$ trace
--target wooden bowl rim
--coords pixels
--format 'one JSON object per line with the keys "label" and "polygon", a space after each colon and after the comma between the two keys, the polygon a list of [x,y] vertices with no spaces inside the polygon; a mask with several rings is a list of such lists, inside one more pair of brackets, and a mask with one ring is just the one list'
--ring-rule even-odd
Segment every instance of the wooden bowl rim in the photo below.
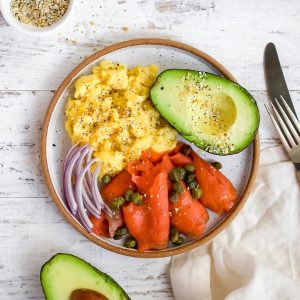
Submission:
{"label": "wooden bowl rim", "polygon": [[97,59],[107,54],[120,49],[138,45],[156,45],[167,46],[180,49],[191,53],[206,61],[220,72],[223,76],[232,81],[236,81],[232,74],[223,66],[218,62],[207,54],[193,47],[176,41],[154,38],[144,38],[142,39],[136,39],[120,42],[105,48],[84,59],[78,66],[76,66],[62,82],[54,94],[46,113],[43,125],[41,137],[41,165],[50,194],[53,200],[62,214],[73,227],[89,240],[102,247],[113,252],[124,255],[133,257],[152,258],[156,258],[172,256],[184,253],[206,243],[212,239],[229,225],[239,212],[244,205],[250,193],[254,183],[259,163],[259,155],[260,151],[259,142],[259,135],[257,134],[253,143],[253,155],[251,172],[244,192],[237,203],[222,222],[201,239],[192,241],[179,247],[160,250],[141,252],[119,247],[108,243],[102,240],[93,234],[89,234],[83,227],[76,222],[62,203],[52,183],[48,167],[46,156],[46,145],[49,122],[56,104],[64,90],[71,80],[85,67]]}

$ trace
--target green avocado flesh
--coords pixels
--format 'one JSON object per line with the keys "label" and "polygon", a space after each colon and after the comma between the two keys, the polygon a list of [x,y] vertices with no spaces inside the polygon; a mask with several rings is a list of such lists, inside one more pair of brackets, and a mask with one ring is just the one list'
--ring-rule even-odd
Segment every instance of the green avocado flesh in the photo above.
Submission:
{"label": "green avocado flesh", "polygon": [[78,289],[85,289],[95,291],[105,296],[110,300],[121,300],[130,299],[124,290],[108,275],[100,271],[85,261],[75,256],[68,254],[57,254],[44,264],[41,270],[40,278],[45,297],[46,300],[69,300],[72,292]]}
{"label": "green avocado flesh", "polygon": [[159,75],[156,82],[150,92],[150,96],[153,103],[164,118],[181,133],[183,137],[197,146],[206,151],[214,154],[223,155],[238,153],[247,147],[255,137],[259,124],[259,111],[255,100],[244,88],[237,84],[222,77],[213,74],[191,70],[175,69],[171,69],[163,72]]}

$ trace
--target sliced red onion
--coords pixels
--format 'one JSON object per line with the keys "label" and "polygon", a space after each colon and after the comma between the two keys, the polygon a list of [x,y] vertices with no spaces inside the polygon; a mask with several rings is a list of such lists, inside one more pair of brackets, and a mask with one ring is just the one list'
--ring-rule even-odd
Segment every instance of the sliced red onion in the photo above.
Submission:
{"label": "sliced red onion", "polygon": [[90,199],[93,199],[93,197],[89,186],[86,179],[86,175],[84,179],[83,178],[83,183],[85,190],[85,191]]}
{"label": "sliced red onion", "polygon": [[92,178],[91,187],[94,200],[97,208],[101,210],[104,208],[104,202],[99,192],[98,187],[98,177],[100,170],[100,163],[98,163],[97,166],[94,171]]}
{"label": "sliced red onion", "polygon": [[114,213],[106,203],[104,203],[104,209],[103,209],[108,216],[113,217],[115,213]]}
{"label": "sliced red onion", "polygon": [[66,167],[69,163],[70,159],[72,158],[76,151],[78,147],[78,143],[76,144],[75,144],[71,147],[66,156],[64,161],[63,168],[64,173],[66,168]]}
{"label": "sliced red onion", "polygon": [[92,231],[89,227],[87,223],[85,222],[83,217],[82,217],[80,213],[78,213],[78,217],[79,221],[84,227],[88,232],[89,233],[93,232]]}
{"label": "sliced red onion", "polygon": [[77,144],[74,144],[69,150],[65,158],[63,165],[63,188],[64,198],[66,203],[69,207],[71,209],[68,199],[69,199],[69,196],[67,191],[66,184],[65,176],[66,168],[69,164],[70,158],[73,157],[75,152],[77,153],[78,147],[77,149]]}
{"label": "sliced red onion", "polygon": [[88,204],[86,205],[89,205],[91,209],[93,209],[95,213],[98,213],[96,214],[100,215],[100,210],[96,207],[87,193],[83,184],[82,192],[84,201]]}
{"label": "sliced red onion", "polygon": [[[113,216],[114,214],[109,207],[104,201],[99,191],[98,182],[98,178],[100,170],[100,162],[97,166],[92,175],[90,168],[98,159],[91,159],[93,150],[91,146],[86,144],[82,146],[75,145],[69,150],[64,163],[64,172],[63,185],[66,201],[72,214],[77,217],[79,221],[88,232],[91,232],[93,225],[89,218],[89,214],[99,218],[101,214],[101,210],[104,210],[108,216]],[[76,180],[75,185],[72,182],[72,175],[75,175]]]}
{"label": "sliced red onion", "polygon": [[[83,177],[83,183],[82,192],[84,204],[86,204],[85,206],[89,211],[92,214],[96,217],[99,218],[101,213],[101,211],[96,208],[92,201],[91,202],[92,195],[90,196],[85,188],[84,181],[85,183],[85,177]],[[90,149],[88,147],[82,151],[81,154],[81,155],[77,162],[76,167],[76,178],[78,178],[82,170],[82,168],[83,162]]]}
{"label": "sliced red onion", "polygon": [[77,203],[76,203],[73,191],[72,180],[72,175],[74,167],[82,152],[78,151],[77,152],[68,163],[66,166],[66,170],[65,171],[63,181],[64,179],[64,185],[63,183],[64,188],[64,192],[66,200],[67,203],[72,214],[75,215],[77,211]]}
{"label": "sliced red onion", "polygon": [[79,147],[79,151],[81,152],[87,148],[90,147],[86,144],[83,145]]}
{"label": "sliced red onion", "polygon": [[85,188],[83,185],[82,190],[83,200],[86,208],[88,209],[90,213],[91,213],[97,218],[99,218],[101,214],[101,210],[98,209],[91,200],[85,190]]}
{"label": "sliced red onion", "polygon": [[[84,157],[86,156],[85,163],[86,164],[91,160],[91,156],[92,148],[93,147],[89,146],[87,148],[87,153],[85,153],[80,162],[80,163],[77,164],[77,168],[76,171],[77,173],[76,175],[77,177],[82,169],[83,161],[84,161]],[[86,180],[87,175],[83,180],[84,189],[84,193],[87,194],[90,199],[93,199],[93,197],[89,186]],[[87,174],[91,172],[88,169]]]}
{"label": "sliced red onion", "polygon": [[94,171],[92,178],[92,192],[96,206],[97,206],[97,208],[101,210],[104,209],[107,214],[111,216],[113,215],[112,211],[111,210],[106,204],[103,199],[99,191],[98,184],[98,178],[100,170],[100,164],[99,162],[95,170]]}
{"label": "sliced red onion", "polygon": [[72,178],[73,170],[75,166],[75,164],[79,158],[81,154],[81,151],[88,147],[88,145],[84,145],[80,147],[71,147],[74,149],[71,151],[69,151],[69,157],[66,161],[66,164],[64,174],[63,183],[64,193],[66,200],[67,203],[72,214],[75,215],[77,211],[77,204],[75,200],[73,189]]}
{"label": "sliced red onion", "polygon": [[90,205],[90,202],[87,202],[90,200],[85,199],[84,194],[83,197],[84,206],[89,214],[92,215],[97,219],[99,219],[101,215],[101,211],[97,210],[95,210],[93,206]]}
{"label": "sliced red onion", "polygon": [[[87,183],[90,189],[91,192],[92,189],[92,175],[90,169],[89,169],[86,174]],[[88,163],[91,159],[92,157],[93,147],[90,146],[90,149],[86,158],[86,163]]]}
{"label": "sliced red onion", "polygon": [[79,214],[84,222],[83,223],[84,227],[87,229],[92,229],[93,227],[93,225],[88,216],[86,212],[84,207],[82,193],[83,183],[83,179],[87,171],[91,166],[91,165],[97,161],[98,160],[94,159],[90,161],[89,161],[82,170],[76,180],[75,189],[75,197],[77,201],[78,206]]}
{"label": "sliced red onion", "polygon": [[81,155],[77,162],[76,167],[76,173],[75,171],[76,178],[77,178],[82,170],[82,167],[83,161],[85,157],[88,153],[89,152],[89,148],[87,146],[81,153]]}

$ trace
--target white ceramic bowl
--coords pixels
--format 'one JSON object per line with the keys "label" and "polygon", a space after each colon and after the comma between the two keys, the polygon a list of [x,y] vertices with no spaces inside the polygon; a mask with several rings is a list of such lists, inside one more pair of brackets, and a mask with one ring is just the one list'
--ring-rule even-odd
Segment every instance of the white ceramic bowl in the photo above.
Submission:
{"label": "white ceramic bowl", "polygon": [[38,27],[22,23],[19,21],[12,15],[11,10],[11,0],[0,0],[0,9],[3,16],[7,23],[14,28],[19,31],[25,34],[32,35],[40,35],[38,36],[46,35],[57,30],[63,25],[67,22],[71,15],[74,10],[76,0],[69,0],[69,5],[65,14],[56,22],[50,26],[44,27]]}

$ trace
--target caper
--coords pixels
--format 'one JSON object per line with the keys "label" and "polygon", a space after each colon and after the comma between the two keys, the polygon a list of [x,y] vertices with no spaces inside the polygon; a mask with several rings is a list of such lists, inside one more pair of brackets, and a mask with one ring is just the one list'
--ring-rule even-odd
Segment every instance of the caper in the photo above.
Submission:
{"label": "caper", "polygon": [[222,169],[222,164],[219,162],[213,162],[212,165],[215,169],[219,170]]}
{"label": "caper", "polygon": [[134,192],[131,196],[131,200],[134,204],[139,205],[141,205],[143,202],[142,195],[140,193],[136,192]]}
{"label": "caper", "polygon": [[102,178],[102,183],[105,185],[111,182],[111,176],[108,174],[104,174]]}
{"label": "caper", "polygon": [[118,229],[117,229],[115,233],[117,235],[121,235],[122,236],[127,234],[128,232],[126,227],[122,227]]}
{"label": "caper", "polygon": [[191,163],[189,163],[185,165],[184,168],[187,172],[192,173],[195,171],[195,166]]}
{"label": "caper", "polygon": [[111,204],[111,208],[116,211],[117,210],[119,210],[120,206],[124,204],[125,203],[125,199],[122,197],[119,197],[115,198]]}
{"label": "caper", "polygon": [[135,239],[130,237],[131,238],[128,238],[125,242],[124,246],[128,248],[136,248],[136,241]]}
{"label": "caper", "polygon": [[188,174],[186,177],[186,183],[188,184],[193,181],[194,181],[194,180],[196,176],[195,174]]}
{"label": "caper", "polygon": [[175,227],[171,227],[170,233],[171,235],[174,234],[178,233],[178,229]]}
{"label": "caper", "polygon": [[185,178],[186,174],[187,173],[185,169],[181,167],[177,168],[177,169],[180,175],[180,179],[183,180]]}
{"label": "caper", "polygon": [[192,198],[199,199],[200,199],[203,193],[203,191],[198,187],[191,189],[191,195],[194,197]]}
{"label": "caper", "polygon": [[182,245],[184,241],[182,237],[180,235],[178,239],[175,243],[177,245]]}
{"label": "caper", "polygon": [[114,240],[119,240],[123,238],[123,237],[124,236],[115,234],[113,237]]}
{"label": "caper", "polygon": [[172,227],[170,231],[170,239],[173,244],[176,243],[176,242],[180,236],[177,228],[173,227]]}
{"label": "caper", "polygon": [[169,199],[172,203],[176,203],[178,200],[178,193],[173,191],[173,192],[170,193]]}
{"label": "caper", "polygon": [[176,243],[180,237],[179,233],[178,232],[176,233],[172,235],[171,234],[171,239],[170,239],[173,244],[177,244]]}
{"label": "caper", "polygon": [[132,201],[131,200],[131,197],[134,192],[132,189],[128,189],[130,190],[127,190],[124,196],[125,200],[128,202]]}
{"label": "caper", "polygon": [[190,189],[194,189],[194,188],[198,187],[198,183],[194,180],[195,181],[191,181],[188,185]]}
{"label": "caper", "polygon": [[181,184],[179,183],[181,182],[176,182],[175,184],[174,182],[172,186],[173,190],[174,191],[178,193],[182,193],[183,192],[183,188]]}
{"label": "caper", "polygon": [[179,168],[173,168],[170,172],[169,176],[171,181],[174,183],[179,182],[179,181],[181,178],[181,174],[179,170],[177,169]]}
{"label": "caper", "polygon": [[187,146],[184,146],[182,151],[183,151],[184,154],[188,156],[190,153],[192,149],[191,148],[189,145],[185,145]]}

